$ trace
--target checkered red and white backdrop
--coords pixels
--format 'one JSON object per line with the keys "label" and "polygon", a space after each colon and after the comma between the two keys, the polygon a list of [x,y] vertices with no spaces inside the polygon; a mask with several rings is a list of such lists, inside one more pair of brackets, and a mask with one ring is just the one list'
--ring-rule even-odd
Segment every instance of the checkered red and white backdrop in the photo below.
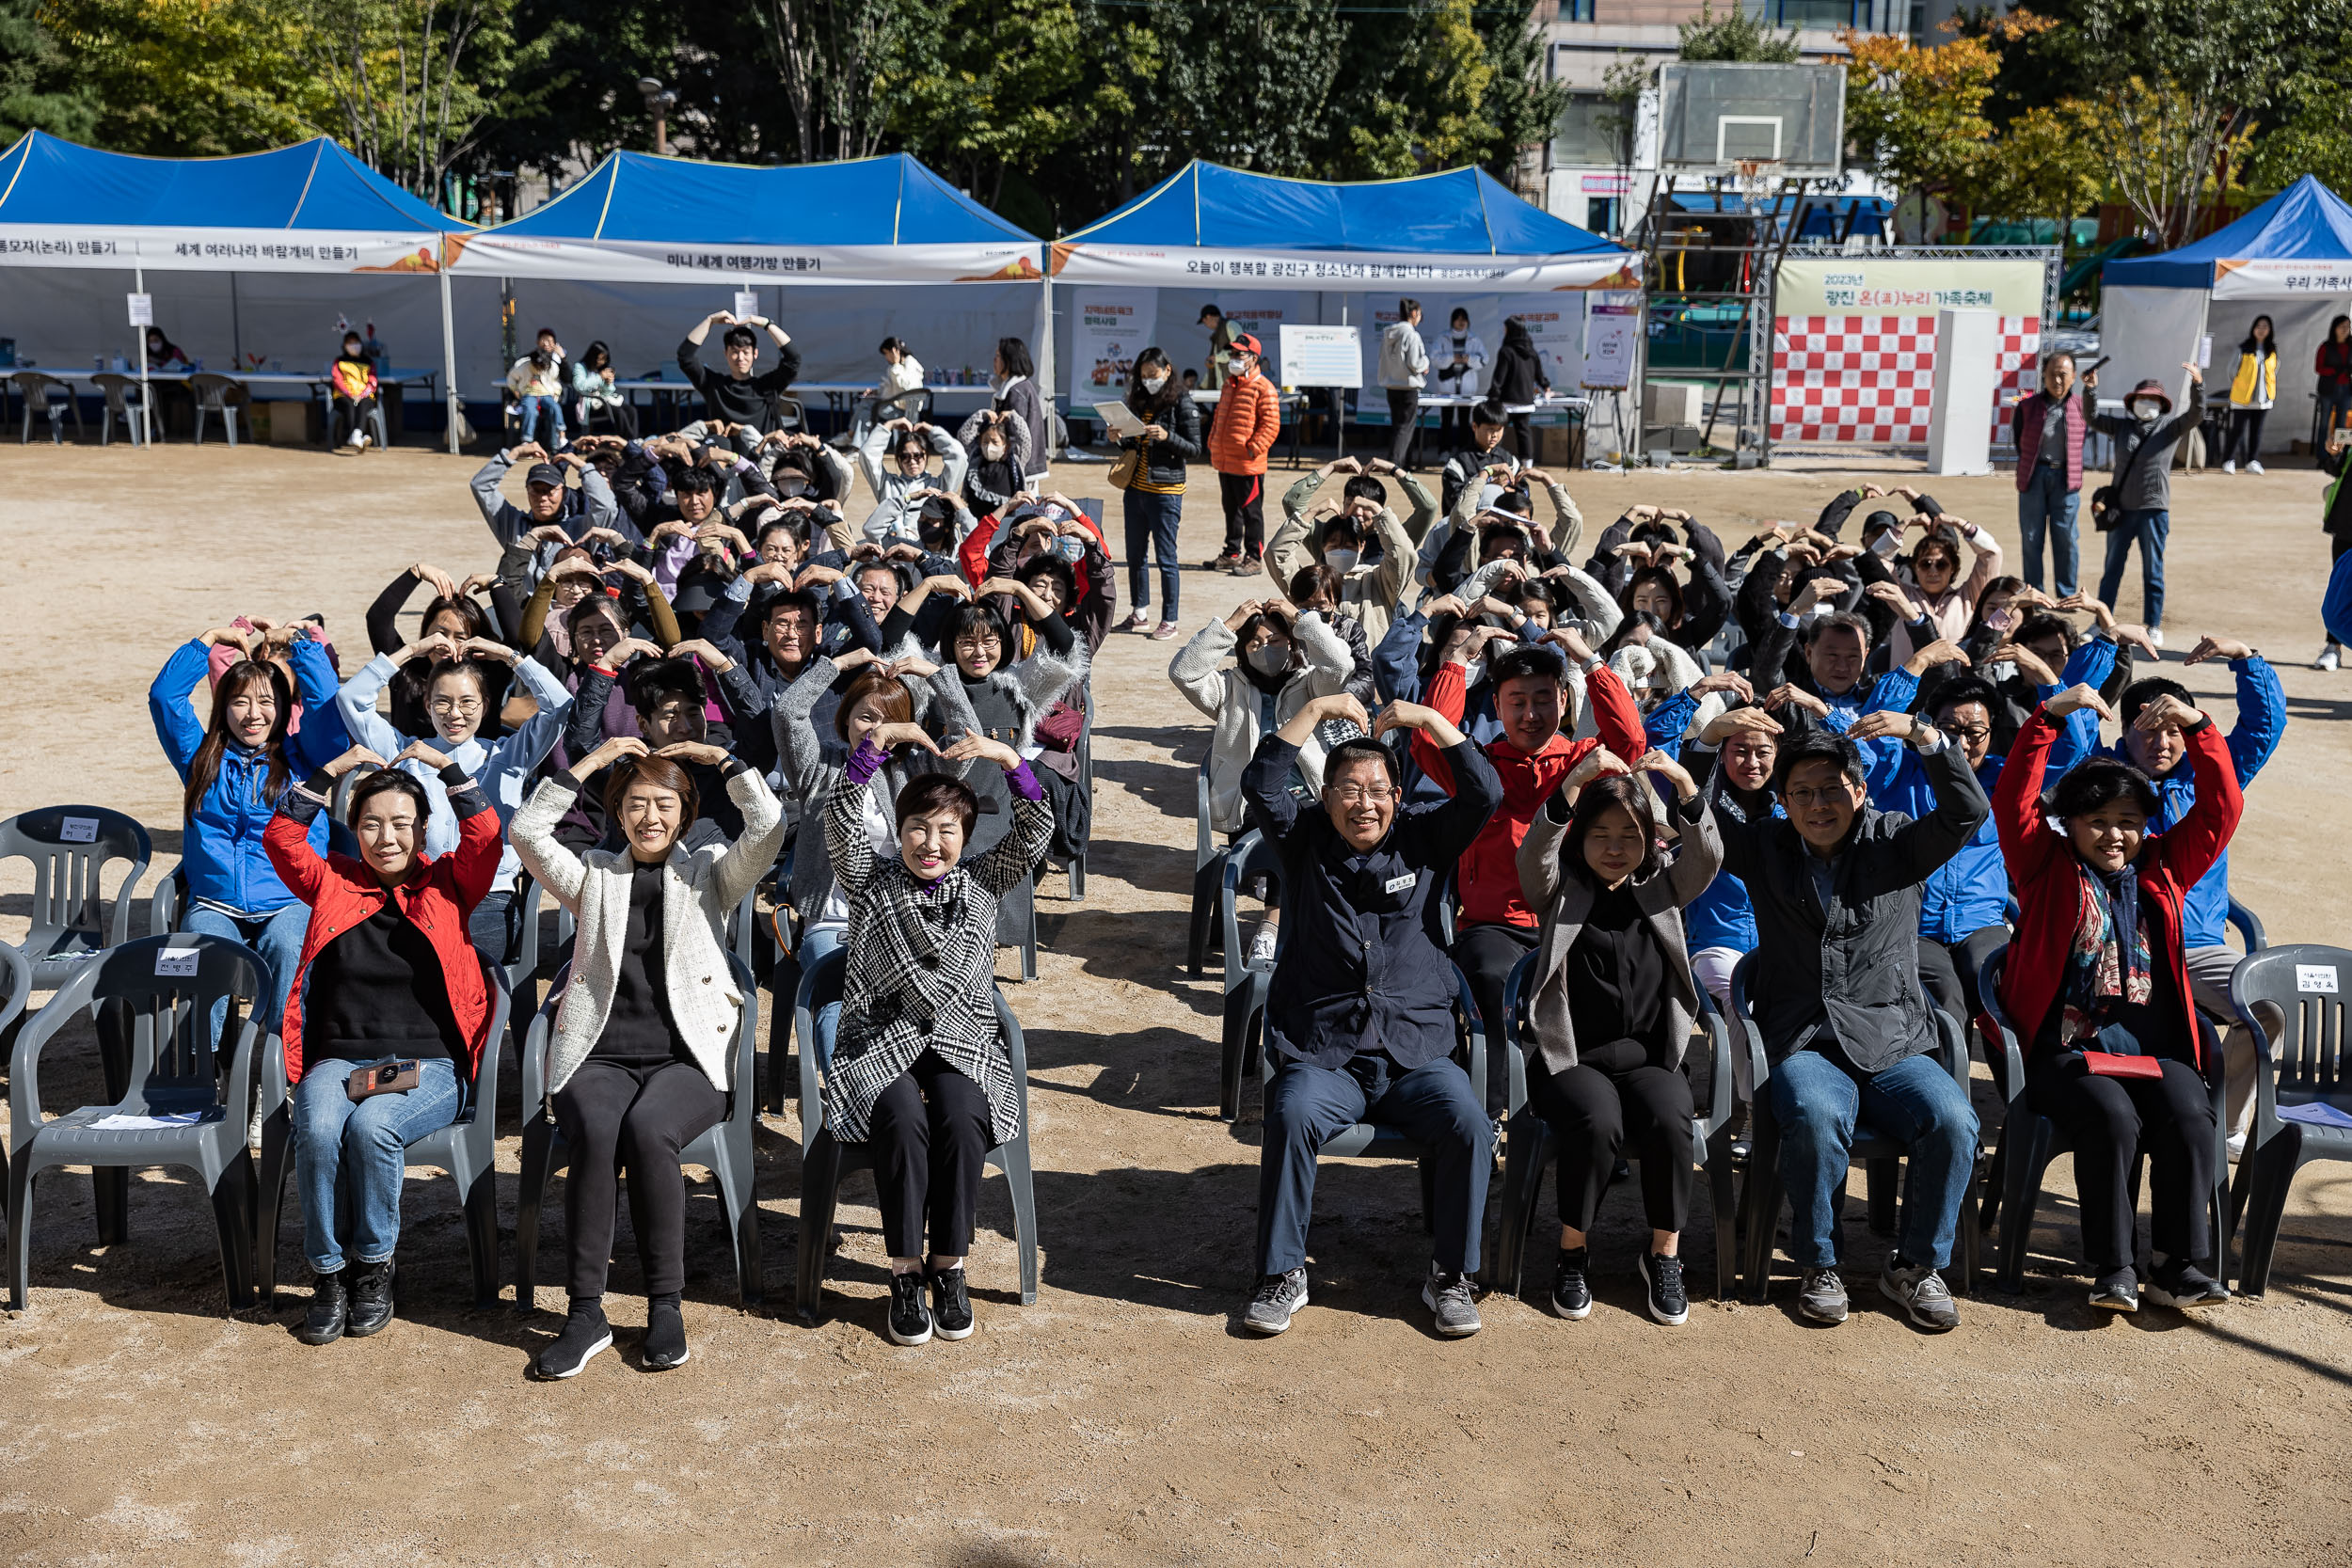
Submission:
{"label": "checkered red and white backdrop", "polygon": [[[1935,364],[1935,316],[1852,316],[1775,317],[1771,439],[1776,442],[1872,445],[1924,445],[1928,442]],[[1988,413],[1995,444],[2007,440],[2007,408],[2020,390],[2020,372],[2036,363],[2039,318],[2003,316],[2000,321],[1997,398]]]}

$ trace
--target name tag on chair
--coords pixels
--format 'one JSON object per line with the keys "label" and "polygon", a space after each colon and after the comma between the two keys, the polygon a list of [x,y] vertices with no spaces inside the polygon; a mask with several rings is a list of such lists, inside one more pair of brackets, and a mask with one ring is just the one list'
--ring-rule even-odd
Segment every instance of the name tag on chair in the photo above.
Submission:
{"label": "name tag on chair", "polygon": [[194,977],[199,973],[200,952],[193,948],[167,948],[156,952],[154,973],[157,977]]}
{"label": "name tag on chair", "polygon": [[1411,890],[1417,882],[1418,873],[1409,871],[1387,880],[1383,885],[1383,891],[1389,895]]}
{"label": "name tag on chair", "polygon": [[2301,993],[2339,994],[2338,969],[2332,965],[2311,965],[2299,964],[2296,966],[2296,989]]}
{"label": "name tag on chair", "polygon": [[66,843],[94,843],[97,836],[99,822],[95,817],[67,816],[60,820],[60,841]]}

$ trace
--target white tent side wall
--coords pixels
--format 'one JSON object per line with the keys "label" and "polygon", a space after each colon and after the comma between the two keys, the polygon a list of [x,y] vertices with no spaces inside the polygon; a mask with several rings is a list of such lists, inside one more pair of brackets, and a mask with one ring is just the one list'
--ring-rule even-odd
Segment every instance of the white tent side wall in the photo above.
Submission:
{"label": "white tent side wall", "polygon": [[[2206,325],[2208,294],[2200,289],[2110,287],[2105,291],[2101,301],[2100,343],[2107,362],[2100,368],[2098,398],[2119,399],[2142,379],[2153,377],[2169,389],[2177,406],[2185,398],[2189,383],[2182,363],[2194,359]],[[2217,341],[2215,374],[2226,377],[2221,345]]]}

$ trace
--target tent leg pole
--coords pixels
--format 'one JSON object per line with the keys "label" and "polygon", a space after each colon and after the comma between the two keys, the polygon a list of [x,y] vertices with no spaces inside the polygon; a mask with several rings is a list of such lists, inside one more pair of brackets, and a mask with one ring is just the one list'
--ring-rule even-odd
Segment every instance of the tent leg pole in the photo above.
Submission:
{"label": "tent leg pole", "polygon": [[[154,436],[154,422],[151,410],[151,393],[149,381],[150,368],[147,349],[148,334],[143,326],[138,333],[141,398],[139,410],[140,427],[147,446],[152,447]],[[135,267],[135,292],[145,295],[143,267]]]}
{"label": "tent leg pole", "polygon": [[438,272],[444,354],[444,372],[447,392],[446,427],[446,444],[449,454],[457,456],[460,451],[461,402],[457,381],[457,371],[454,348],[451,285],[448,269],[448,245],[444,238],[442,249],[443,263]]}
{"label": "tent leg pole", "polygon": [[1040,389],[1047,413],[1047,460],[1053,453],[1053,439],[1057,427],[1054,413],[1054,391],[1056,376],[1051,248],[1049,245],[1045,248],[1043,276],[1041,284],[1038,350],[1035,358],[1039,368]]}

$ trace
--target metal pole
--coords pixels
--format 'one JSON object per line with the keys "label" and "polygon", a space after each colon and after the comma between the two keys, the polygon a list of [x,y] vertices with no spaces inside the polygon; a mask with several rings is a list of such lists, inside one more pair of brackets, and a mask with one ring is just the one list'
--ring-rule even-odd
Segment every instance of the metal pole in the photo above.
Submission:
{"label": "metal pole", "polygon": [[[137,332],[141,398],[140,403],[140,431],[146,445],[152,446],[153,427],[149,379],[149,365],[147,350],[147,330],[143,325]],[[145,295],[142,267],[135,266],[135,292]]]}
{"label": "metal pole", "polygon": [[444,345],[444,373],[446,385],[446,446],[450,455],[459,455],[462,403],[459,391],[453,335],[453,319],[449,267],[450,258],[448,238],[445,234],[441,245],[441,261],[438,277]]}
{"label": "metal pole", "polygon": [[[1056,360],[1051,244],[1042,247],[1043,266],[1041,270],[1038,343],[1034,357],[1041,384],[1038,389],[1047,415],[1047,452],[1036,455],[1041,466],[1050,459],[1054,449],[1054,436],[1057,427],[1055,411]],[[1073,415],[1078,411],[1073,398],[1072,409]]]}

